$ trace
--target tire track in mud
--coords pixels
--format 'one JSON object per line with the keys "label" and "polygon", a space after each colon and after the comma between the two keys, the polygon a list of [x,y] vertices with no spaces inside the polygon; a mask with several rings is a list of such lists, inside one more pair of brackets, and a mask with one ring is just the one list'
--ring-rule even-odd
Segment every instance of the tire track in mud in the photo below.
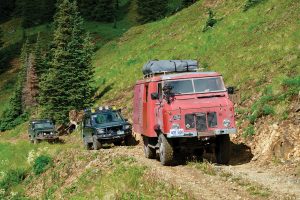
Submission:
{"label": "tire track in mud", "polygon": [[[171,184],[185,192],[195,199],[203,200],[220,199],[230,200],[235,199],[241,199],[245,200],[256,199],[297,199],[298,195],[294,193],[296,190],[289,191],[283,190],[277,190],[264,182],[255,180],[251,177],[249,177],[245,174],[238,177],[245,179],[248,183],[259,184],[269,191],[269,195],[265,196],[255,195],[251,194],[246,188],[232,180],[226,180],[219,175],[207,175],[200,170],[187,165],[169,166],[162,166],[159,161],[145,158],[141,146],[137,146],[133,147],[121,147],[113,148],[119,156],[130,156],[135,158],[139,164],[146,166],[150,170],[150,174],[153,173],[162,181]],[[213,166],[219,171],[230,172],[234,177],[236,174],[240,175],[240,169],[235,172],[236,166]],[[277,186],[286,184],[283,182],[277,184]],[[237,167],[243,168],[244,164]],[[255,170],[259,170],[256,167]]]}

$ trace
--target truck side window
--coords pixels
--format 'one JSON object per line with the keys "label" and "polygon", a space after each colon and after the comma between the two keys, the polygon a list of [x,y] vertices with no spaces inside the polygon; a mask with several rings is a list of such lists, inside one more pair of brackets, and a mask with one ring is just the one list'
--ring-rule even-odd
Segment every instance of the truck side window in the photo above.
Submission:
{"label": "truck side window", "polygon": [[146,102],[148,102],[148,85],[145,86],[146,92],[146,96],[145,99],[146,97]]}
{"label": "truck side window", "polygon": [[85,121],[85,127],[87,127],[91,126],[91,123],[90,118],[86,118]]}
{"label": "truck side window", "polygon": [[158,91],[157,91],[159,96],[159,100],[163,99],[162,98],[162,83],[158,83]]}

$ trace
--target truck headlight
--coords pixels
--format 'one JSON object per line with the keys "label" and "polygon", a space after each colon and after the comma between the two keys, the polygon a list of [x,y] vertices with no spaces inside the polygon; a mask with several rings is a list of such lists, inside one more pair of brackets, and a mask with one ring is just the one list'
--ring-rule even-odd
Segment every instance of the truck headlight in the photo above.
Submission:
{"label": "truck headlight", "polygon": [[102,134],[105,133],[105,129],[97,129],[98,133]]}
{"label": "truck headlight", "polygon": [[228,127],[226,128],[230,127],[231,123],[230,120],[226,119],[223,121],[223,123],[224,127]]}
{"label": "truck headlight", "polygon": [[129,125],[125,125],[124,128],[126,130],[130,129],[132,127]]}
{"label": "truck headlight", "polygon": [[53,135],[53,132],[50,132],[50,135]]}
{"label": "truck headlight", "polygon": [[180,127],[180,125],[178,124],[172,124],[172,129],[179,129]]}

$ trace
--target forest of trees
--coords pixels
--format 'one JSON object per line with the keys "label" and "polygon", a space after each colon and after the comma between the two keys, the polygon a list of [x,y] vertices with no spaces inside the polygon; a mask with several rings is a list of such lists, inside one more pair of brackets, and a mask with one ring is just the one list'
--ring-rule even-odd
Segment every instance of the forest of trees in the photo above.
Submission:
{"label": "forest of trees", "polygon": [[[81,110],[92,105],[95,90],[92,86],[94,72],[92,67],[91,60],[93,53],[93,46],[91,37],[86,33],[83,27],[84,19],[88,20],[106,22],[114,22],[118,19],[117,12],[120,8],[120,4],[119,0],[6,0],[0,0],[0,22],[4,22],[12,18],[18,18],[22,19],[22,25],[24,29],[45,23],[53,22],[54,31],[53,32],[52,40],[43,45],[39,34],[27,38],[24,34],[22,39],[14,44],[5,45],[3,38],[3,32],[0,25],[0,74],[7,69],[12,58],[20,56],[20,71],[16,83],[14,92],[10,99],[9,105],[3,113],[0,120],[0,131],[11,129],[22,122],[27,120],[30,114],[34,110],[38,110],[38,116],[51,118],[60,124],[65,124],[68,120],[68,114],[70,110]],[[158,20],[167,15],[168,0],[137,0],[137,10],[139,17],[139,23],[145,23]],[[182,0],[182,6],[188,6],[195,2],[195,0]]]}

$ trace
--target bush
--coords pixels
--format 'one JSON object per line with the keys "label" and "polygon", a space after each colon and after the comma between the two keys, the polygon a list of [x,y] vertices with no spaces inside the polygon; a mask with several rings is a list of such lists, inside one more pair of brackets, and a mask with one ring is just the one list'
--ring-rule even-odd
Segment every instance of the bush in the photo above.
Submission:
{"label": "bush", "polygon": [[263,2],[264,1],[266,0],[247,0],[243,8],[243,10],[244,12],[257,5],[258,4]]}
{"label": "bush", "polygon": [[242,136],[245,138],[254,136],[255,134],[255,130],[253,125],[249,125],[245,130],[246,131],[244,131]]}
{"label": "bush", "polygon": [[23,169],[14,169],[6,172],[3,178],[0,182],[0,188],[7,190],[13,186],[20,184],[25,178],[26,176],[26,171]]}
{"label": "bush", "polygon": [[203,32],[205,32],[214,26],[217,22],[216,18],[215,20],[215,15],[211,9],[209,9],[208,12],[208,18],[204,27],[202,31]]}
{"label": "bush", "polygon": [[284,80],[282,84],[283,85],[285,90],[286,90],[287,95],[290,96],[298,95],[300,91],[300,76],[296,76],[298,77],[289,78]]}
{"label": "bush", "polygon": [[37,175],[41,174],[47,170],[53,163],[53,161],[51,157],[47,155],[42,155],[38,157],[34,160],[33,169],[34,174]]}

